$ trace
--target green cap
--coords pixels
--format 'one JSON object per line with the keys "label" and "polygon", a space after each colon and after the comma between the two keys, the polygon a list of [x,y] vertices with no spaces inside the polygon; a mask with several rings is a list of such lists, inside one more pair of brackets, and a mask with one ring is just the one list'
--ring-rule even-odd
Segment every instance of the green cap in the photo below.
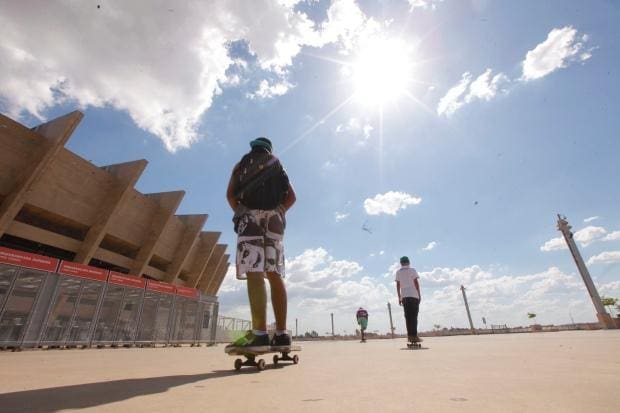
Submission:
{"label": "green cap", "polygon": [[406,256],[402,256],[400,259],[400,263],[403,264],[409,264],[410,262],[409,258]]}
{"label": "green cap", "polygon": [[250,146],[253,148],[258,147],[266,149],[267,151],[271,153],[272,151],[272,144],[270,140],[268,138],[264,137],[260,137],[255,139],[250,142]]}

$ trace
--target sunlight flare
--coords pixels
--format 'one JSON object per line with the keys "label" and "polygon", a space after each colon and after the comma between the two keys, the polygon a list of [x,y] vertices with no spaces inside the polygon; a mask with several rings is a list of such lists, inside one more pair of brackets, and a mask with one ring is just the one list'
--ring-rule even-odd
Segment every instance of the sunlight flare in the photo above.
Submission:
{"label": "sunlight flare", "polygon": [[403,40],[392,38],[378,38],[370,41],[361,49],[358,58],[352,65],[352,73],[356,100],[367,105],[382,105],[399,97],[411,86],[413,70],[413,64],[410,55],[410,49]]}

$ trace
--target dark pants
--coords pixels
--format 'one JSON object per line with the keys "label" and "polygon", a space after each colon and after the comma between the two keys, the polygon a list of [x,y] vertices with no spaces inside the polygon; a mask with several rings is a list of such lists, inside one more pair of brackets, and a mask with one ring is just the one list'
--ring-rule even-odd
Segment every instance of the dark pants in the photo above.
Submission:
{"label": "dark pants", "polygon": [[420,301],[418,298],[408,297],[404,297],[402,300],[403,304],[405,319],[406,323],[407,333],[409,337],[417,337],[417,321],[419,309],[419,305]]}

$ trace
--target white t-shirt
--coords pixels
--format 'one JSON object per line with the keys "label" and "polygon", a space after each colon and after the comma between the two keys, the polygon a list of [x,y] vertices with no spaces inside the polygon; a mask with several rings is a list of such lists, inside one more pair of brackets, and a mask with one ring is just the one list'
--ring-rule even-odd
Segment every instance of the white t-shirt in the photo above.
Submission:
{"label": "white t-shirt", "polygon": [[420,278],[416,270],[407,266],[402,266],[395,274],[395,281],[400,282],[400,287],[401,297],[403,298],[407,297],[420,298],[417,290],[414,283],[415,279]]}

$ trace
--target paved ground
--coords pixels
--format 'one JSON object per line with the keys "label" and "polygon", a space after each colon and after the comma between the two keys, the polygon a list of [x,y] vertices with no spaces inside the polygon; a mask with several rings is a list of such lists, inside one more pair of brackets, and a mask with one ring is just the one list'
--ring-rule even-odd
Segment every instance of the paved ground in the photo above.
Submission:
{"label": "paved ground", "polygon": [[427,338],[424,344],[428,349],[406,351],[404,340],[369,341],[366,345],[355,342],[302,342],[301,364],[274,368],[270,364],[262,373],[251,367],[239,373],[232,369],[234,358],[223,354],[223,346],[194,348],[126,349],[0,352],[0,412],[53,412],[77,409],[101,412],[270,412],[398,412],[402,411],[575,412],[604,412],[617,411],[620,401],[620,331],[569,332]]}

